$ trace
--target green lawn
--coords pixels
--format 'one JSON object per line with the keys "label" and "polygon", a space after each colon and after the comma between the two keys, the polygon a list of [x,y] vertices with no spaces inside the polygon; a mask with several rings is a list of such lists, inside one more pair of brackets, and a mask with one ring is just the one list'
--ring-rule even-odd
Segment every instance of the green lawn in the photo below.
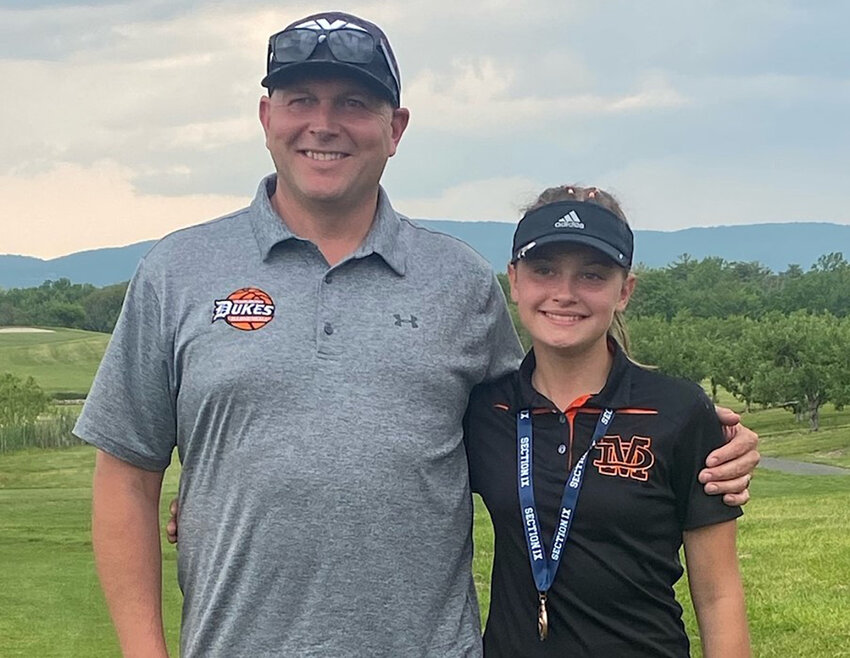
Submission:
{"label": "green lawn", "polygon": [[[5,568],[0,571],[0,654],[4,657],[84,656],[88,658],[117,655],[117,645],[98,586],[92,560],[89,533],[90,482],[95,451],[85,446],[61,450],[29,450],[0,457],[0,562]],[[739,552],[746,586],[755,655],[767,658],[850,657],[850,478],[793,476],[762,470],[752,484],[753,497],[740,524]],[[493,536],[481,502],[476,500],[476,553],[474,570],[484,611],[489,600],[489,574]],[[174,548],[165,545],[164,587],[166,624],[172,655],[176,655],[181,597],[176,585]],[[178,467],[173,467],[166,478],[162,517],[167,518],[165,506],[176,490]],[[688,611],[687,623],[694,639],[696,657],[700,655],[692,617]],[[684,607],[688,610],[686,588],[682,587]]]}
{"label": "green lawn", "polygon": [[744,412],[744,405],[724,390],[719,391],[719,404],[732,408],[741,414],[743,423],[758,433],[760,437],[759,451],[764,455],[850,468],[850,406],[839,411],[831,404],[824,405],[820,412],[820,429],[816,432],[810,431],[807,417],[799,424],[791,412],[783,408],[755,409],[748,413]]}
{"label": "green lawn", "polygon": [[793,414],[785,409],[768,409],[742,414],[742,422],[760,434],[760,452],[767,456],[819,463],[850,468],[850,409],[836,410],[833,405],[829,404],[821,408],[820,429],[814,433],[808,429],[808,421],[797,423]]}
{"label": "green lawn", "polygon": [[32,376],[47,393],[63,392],[87,393],[111,335],[72,329],[54,328],[52,333],[0,333],[0,373],[9,372],[20,377]]}
{"label": "green lawn", "polygon": [[[60,450],[28,450],[0,457],[0,579],[0,656],[105,658],[119,655],[117,643],[97,581],[91,552],[90,529],[90,488],[95,452],[89,446]],[[164,545],[165,612],[169,642],[175,657],[177,652],[181,598],[176,582],[176,556],[173,547]],[[177,469],[169,469],[164,486],[164,505],[177,491]],[[163,519],[167,519],[167,509],[162,508]]]}

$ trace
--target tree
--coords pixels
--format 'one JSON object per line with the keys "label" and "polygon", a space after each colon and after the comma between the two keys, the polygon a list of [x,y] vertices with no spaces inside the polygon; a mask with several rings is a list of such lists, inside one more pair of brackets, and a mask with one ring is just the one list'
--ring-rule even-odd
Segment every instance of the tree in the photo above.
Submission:
{"label": "tree", "polygon": [[0,376],[0,427],[27,425],[34,423],[38,416],[47,409],[48,398],[32,377],[23,380],[10,373],[5,373]]}
{"label": "tree", "polygon": [[85,315],[84,328],[88,330],[111,333],[118,319],[127,287],[126,283],[108,286],[94,291],[81,300]]}
{"label": "tree", "polygon": [[634,294],[629,303],[629,316],[634,317],[657,315],[669,320],[677,313],[678,305],[677,283],[668,269],[652,269],[639,266],[634,270],[637,277],[637,283]]}
{"label": "tree", "polygon": [[787,316],[772,312],[758,322],[748,341],[755,353],[756,366],[752,378],[753,397],[756,401],[786,407],[792,410],[804,410],[809,414],[810,428],[815,432],[819,427],[819,410],[828,401],[840,406],[850,401],[850,358],[847,347],[850,343],[850,321],[840,319],[827,313],[817,315],[799,311]]}
{"label": "tree", "polygon": [[688,314],[679,313],[669,322],[660,316],[629,319],[628,324],[635,358],[641,363],[657,366],[663,373],[700,382],[709,375],[709,361],[707,357],[707,340],[701,332],[700,323]]}

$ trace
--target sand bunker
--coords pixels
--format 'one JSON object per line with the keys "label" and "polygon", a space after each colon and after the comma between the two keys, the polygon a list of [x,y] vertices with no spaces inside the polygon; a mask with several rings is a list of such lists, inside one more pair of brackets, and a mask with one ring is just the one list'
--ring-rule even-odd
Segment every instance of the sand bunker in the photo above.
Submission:
{"label": "sand bunker", "polygon": [[5,333],[55,333],[54,330],[45,329],[28,327],[0,327],[0,334]]}

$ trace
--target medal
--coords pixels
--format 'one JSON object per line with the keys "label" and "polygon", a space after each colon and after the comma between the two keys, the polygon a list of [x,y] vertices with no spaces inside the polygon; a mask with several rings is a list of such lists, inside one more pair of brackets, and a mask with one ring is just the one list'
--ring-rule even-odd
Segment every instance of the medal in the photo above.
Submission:
{"label": "medal", "polygon": [[547,595],[544,591],[539,594],[538,621],[538,634],[540,641],[546,640],[548,635],[548,617],[546,603],[547,599]]}

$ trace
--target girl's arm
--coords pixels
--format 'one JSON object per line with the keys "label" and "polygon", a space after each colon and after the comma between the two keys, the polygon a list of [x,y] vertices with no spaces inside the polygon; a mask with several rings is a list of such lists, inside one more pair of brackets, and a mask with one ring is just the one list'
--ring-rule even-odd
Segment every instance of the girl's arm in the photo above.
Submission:
{"label": "girl's arm", "polygon": [[683,536],[690,591],[700,631],[704,658],[747,658],[751,655],[743,590],[738,564],[735,541],[737,523],[733,520],[684,531]]}

